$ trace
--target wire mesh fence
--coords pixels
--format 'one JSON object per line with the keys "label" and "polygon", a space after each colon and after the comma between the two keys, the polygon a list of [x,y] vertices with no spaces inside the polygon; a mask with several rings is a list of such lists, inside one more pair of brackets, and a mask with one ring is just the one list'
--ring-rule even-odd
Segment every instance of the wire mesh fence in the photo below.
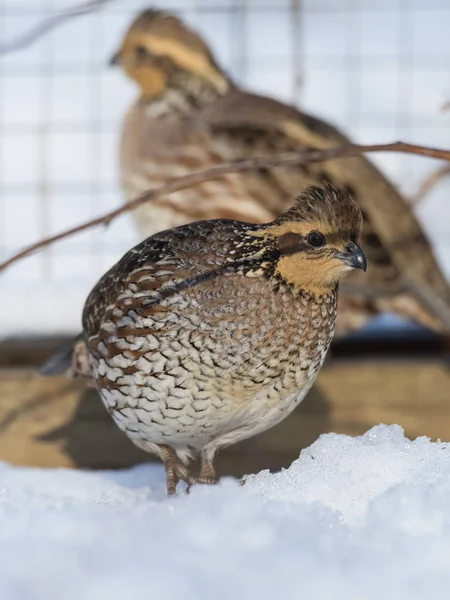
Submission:
{"label": "wire mesh fence", "polygon": [[[357,142],[366,143],[401,140],[428,145],[449,146],[450,111],[444,108],[450,97],[450,36],[450,6],[446,0],[203,0],[160,0],[157,7],[176,12],[206,38],[220,62],[238,83],[250,89],[289,102],[336,125]],[[120,72],[108,68],[108,63],[132,17],[149,4],[139,1],[108,1],[94,3],[98,9],[60,23],[23,48],[0,55],[0,258],[5,258],[24,245],[105,212],[123,202],[118,179],[118,140],[122,117],[138,93]],[[95,280],[139,238],[127,214],[111,224],[106,230],[94,229],[56,244],[8,269],[0,280],[1,305],[0,327],[1,334],[78,331],[82,302]],[[0,37],[6,47],[54,14],[64,14],[74,4],[61,0],[0,1]],[[416,208],[446,272],[450,273],[450,210],[447,200],[450,182],[443,179]],[[412,197],[425,177],[440,164],[420,157],[384,155],[373,158],[405,194]]]}

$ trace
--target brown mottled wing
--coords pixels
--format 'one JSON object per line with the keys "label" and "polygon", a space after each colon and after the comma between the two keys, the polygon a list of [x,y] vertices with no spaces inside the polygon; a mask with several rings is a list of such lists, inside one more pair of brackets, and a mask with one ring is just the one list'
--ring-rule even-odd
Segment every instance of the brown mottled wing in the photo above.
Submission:
{"label": "brown mottled wing", "polygon": [[[131,285],[140,279],[153,280],[152,285],[146,290],[154,294],[160,294],[165,298],[173,292],[184,289],[214,274],[219,269],[233,262],[233,255],[229,253],[230,246],[239,239],[243,232],[252,229],[252,225],[229,220],[194,222],[175,229],[163,231],[148,238],[133,248],[100,279],[87,298],[83,312],[83,326],[86,338],[97,335],[107,312],[116,309],[119,305],[118,298]],[[127,300],[125,307],[129,310],[133,308]],[[139,299],[133,299],[138,305]]]}
{"label": "brown mottled wing", "polygon": [[[145,240],[125,254],[98,282],[91,291],[85,303],[82,316],[83,332],[70,345],[62,347],[49,358],[39,369],[39,373],[45,376],[64,375],[69,378],[83,379],[93,387],[91,369],[86,345],[93,336],[98,336],[106,318],[114,317],[113,311],[120,309],[120,295],[134,282],[144,279],[147,286],[150,279],[156,282],[146,291],[156,293],[165,285],[165,292],[175,291],[202,281],[233,261],[232,256],[228,251],[233,243],[240,240],[243,233],[253,228],[252,225],[230,220],[195,222],[175,229],[163,231]],[[133,299],[134,307],[130,303],[126,304],[127,310],[138,307],[139,299]],[[181,283],[181,287],[172,286],[174,282]]]}
{"label": "brown mottled wing", "polygon": [[[216,144],[208,124],[202,122],[201,114],[185,115],[172,110],[160,117],[155,116],[154,107],[138,101],[130,110],[124,122],[121,143],[121,179],[126,198],[130,201],[149,189],[162,185],[169,179],[205,169],[246,154],[246,147],[237,148],[235,139],[230,143],[219,134]],[[279,189],[269,189],[265,180],[254,174],[242,175],[219,178],[194,187],[179,191],[157,201],[143,205],[133,212],[142,235],[146,237],[162,230],[199,220],[232,219],[262,223],[271,221],[275,212],[266,207],[267,203],[274,203],[273,209],[279,204]],[[248,184],[242,185],[243,180]]]}
{"label": "brown mottled wing", "polygon": [[[259,196],[263,206],[277,215],[285,210],[288,203],[308,184],[329,181],[339,187],[347,187],[361,208],[365,217],[362,239],[362,244],[367,254],[369,267],[367,274],[355,273],[349,277],[347,288],[353,293],[342,297],[338,332],[360,327],[367,318],[381,311],[397,312],[427,326],[439,329],[450,329],[450,288],[441,271],[428,241],[409,204],[368,159],[361,157],[331,161],[305,167],[277,168],[250,175],[241,175],[240,184],[250,192],[256,176],[266,182],[266,194]],[[234,153],[233,159],[314,148],[322,148],[347,143],[347,138],[334,128],[319,120],[301,113],[294,108],[270,99],[245,93],[236,89],[206,109],[202,116],[202,123],[211,131],[210,142],[215,150],[227,146],[227,160]]]}

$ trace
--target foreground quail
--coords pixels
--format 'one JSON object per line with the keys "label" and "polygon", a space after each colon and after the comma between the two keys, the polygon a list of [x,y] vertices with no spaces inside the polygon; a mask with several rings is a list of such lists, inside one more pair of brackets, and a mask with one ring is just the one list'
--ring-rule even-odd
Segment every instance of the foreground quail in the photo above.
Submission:
{"label": "foreground quail", "polygon": [[[180,479],[189,484],[216,482],[213,460],[218,449],[255,435],[279,423],[303,400],[320,370],[333,335],[337,313],[338,279],[352,269],[366,269],[366,259],[358,244],[362,221],[361,212],[347,192],[328,187],[310,187],[296,200],[291,209],[272,222],[258,225],[232,220],[200,221],[155,234],[132,249],[101,278],[88,297],[83,311],[83,336],[77,344],[73,369],[85,369],[84,375],[92,379],[107,409],[117,424],[137,446],[159,456],[165,464],[168,494],[173,494]],[[193,475],[189,467],[190,457],[200,453],[201,469],[199,476]],[[83,352],[90,362],[78,360]]]}
{"label": "foreground quail", "polygon": [[[268,98],[247,93],[236,85],[220,67],[205,42],[173,15],[157,10],[146,10],[132,23],[113,59],[139,87],[140,95],[127,114],[123,127],[121,147],[122,184],[128,201],[173,177],[208,168],[221,162],[346,144],[349,140],[332,126],[292,107]],[[364,213],[362,240],[371,268],[367,278],[361,279],[359,273],[352,274],[342,292],[337,334],[360,328],[372,317],[383,311],[394,312],[432,328],[443,329],[450,321],[450,290],[423,232],[409,205],[382,174],[364,157],[296,167],[264,169],[226,176],[176,193],[138,208],[135,213],[142,234],[148,236],[160,230],[200,219],[230,218],[259,223],[271,220],[288,208],[294,196],[308,185],[329,182],[348,189]]]}

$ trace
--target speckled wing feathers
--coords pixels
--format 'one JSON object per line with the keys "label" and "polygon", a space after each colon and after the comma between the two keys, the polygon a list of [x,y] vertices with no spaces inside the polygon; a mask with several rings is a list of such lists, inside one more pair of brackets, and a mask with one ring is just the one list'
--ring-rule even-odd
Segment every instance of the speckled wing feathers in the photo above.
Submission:
{"label": "speckled wing feathers", "polygon": [[227,267],[234,267],[233,256],[229,252],[233,243],[238,243],[243,233],[255,227],[233,221],[219,220],[212,222],[194,222],[173,230],[160,232],[149,238],[131,250],[99,280],[86,301],[83,313],[83,327],[89,336],[97,333],[106,310],[129,285],[139,279],[140,273],[147,281],[150,276],[156,283],[146,291],[156,293],[163,284],[166,292],[175,293],[218,275]]}

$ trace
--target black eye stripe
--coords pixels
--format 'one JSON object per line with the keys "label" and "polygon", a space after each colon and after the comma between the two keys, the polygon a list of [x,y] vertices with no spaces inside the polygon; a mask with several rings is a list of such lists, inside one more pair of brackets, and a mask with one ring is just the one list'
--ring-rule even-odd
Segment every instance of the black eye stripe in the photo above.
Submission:
{"label": "black eye stripe", "polygon": [[306,250],[308,247],[302,235],[293,232],[289,232],[282,235],[278,238],[278,246],[281,253],[285,255],[293,254],[297,252]]}
{"label": "black eye stripe", "polygon": [[[355,232],[349,231],[342,231],[344,232],[320,234],[325,238],[325,244],[316,247],[309,243],[301,234],[293,232],[288,232],[282,235],[278,239],[278,247],[281,254],[288,255],[300,252],[312,253],[316,252],[324,245],[331,247],[335,246],[339,247],[349,241],[357,241],[358,236]],[[312,233],[321,233],[319,232],[309,232]]]}

